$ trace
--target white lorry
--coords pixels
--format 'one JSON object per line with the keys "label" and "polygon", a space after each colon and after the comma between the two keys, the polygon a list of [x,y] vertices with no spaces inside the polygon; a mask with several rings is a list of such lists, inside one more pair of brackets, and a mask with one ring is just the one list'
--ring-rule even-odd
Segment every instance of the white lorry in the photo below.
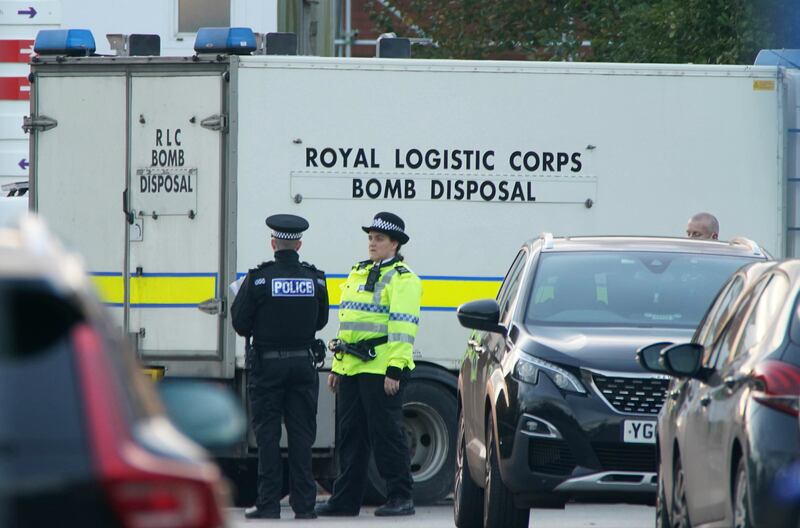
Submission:
{"label": "white lorry", "polygon": [[[37,57],[32,64],[31,114],[25,122],[31,138],[31,205],[71,247],[82,252],[100,291],[121,327],[132,335],[144,364],[169,376],[212,378],[228,384],[244,398],[243,341],[235,336],[227,317],[229,284],[258,263],[271,258],[264,218],[272,213],[295,213],[310,220],[300,256],[328,272],[332,319],[320,337],[327,339],[335,334],[339,288],[354,262],[366,258],[366,239],[360,229],[380,210],[390,210],[404,218],[411,241],[404,250],[408,263],[423,279],[422,317],[414,354],[418,366],[408,390],[405,413],[418,501],[441,499],[452,487],[456,406],[456,377],[467,335],[455,318],[455,307],[468,300],[493,297],[519,244],[545,230],[562,235],[633,234],[682,236],[689,216],[707,210],[720,218],[722,238],[747,235],[776,256],[795,254],[798,72],[779,67],[451,61],[402,59],[360,59],[230,55],[222,53],[192,57]],[[334,399],[321,389],[315,471],[326,486],[335,472]],[[253,456],[252,436],[231,458]],[[380,494],[380,479],[371,472],[372,494]]]}

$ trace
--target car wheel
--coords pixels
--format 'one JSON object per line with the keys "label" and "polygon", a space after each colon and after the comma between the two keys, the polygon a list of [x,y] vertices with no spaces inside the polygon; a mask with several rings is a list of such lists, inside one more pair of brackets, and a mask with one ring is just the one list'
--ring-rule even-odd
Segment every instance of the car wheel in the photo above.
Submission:
{"label": "car wheel", "polygon": [[745,458],[742,456],[739,460],[733,486],[732,506],[733,528],[751,528],[752,525],[750,521],[749,508],[749,490]]}
{"label": "car wheel", "polygon": [[473,481],[469,471],[466,453],[465,424],[462,410],[458,414],[458,425],[455,462],[454,489],[454,517],[455,525],[459,528],[478,528],[482,526],[484,498],[482,489]]}
{"label": "car wheel", "polygon": [[686,497],[685,480],[685,476],[680,458],[677,459],[674,470],[672,496],[672,508],[669,516],[672,528],[691,528]]}
{"label": "car wheel", "polygon": [[656,528],[672,528],[670,524],[669,513],[667,509],[667,504],[665,498],[666,494],[664,486],[663,479],[659,478],[658,483],[658,489],[655,507],[656,513],[656,522],[655,524]]}
{"label": "car wheel", "polygon": [[486,446],[487,456],[485,474],[484,499],[484,528],[524,528],[528,526],[530,512],[529,508],[520,509],[515,507],[512,494],[503,483],[499,469],[498,451],[493,430],[493,424],[490,419],[487,425],[487,435]]}

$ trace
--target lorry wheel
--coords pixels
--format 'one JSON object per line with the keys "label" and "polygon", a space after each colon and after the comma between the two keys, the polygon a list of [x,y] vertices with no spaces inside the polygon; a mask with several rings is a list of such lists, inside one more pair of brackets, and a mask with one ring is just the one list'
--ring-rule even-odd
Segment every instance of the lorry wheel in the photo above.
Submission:
{"label": "lorry wheel", "polygon": [[325,478],[327,479],[318,479],[317,482],[319,486],[320,487],[325,491],[330,494],[334,491],[333,490],[334,479],[329,479]]}
{"label": "lorry wheel", "polygon": [[[422,504],[439,501],[452,492],[455,456],[456,418],[457,406],[455,396],[440,384],[424,380],[411,380],[406,389],[403,410],[405,431],[410,453],[411,470],[414,481],[413,495],[415,503]],[[368,470],[368,482],[365,497],[365,504],[381,504],[385,501],[386,493],[385,483],[379,474],[372,458]]]}
{"label": "lorry wheel", "polygon": [[[233,490],[233,502],[236,507],[248,507],[252,506],[256,503],[257,495],[258,458],[254,457],[250,457],[244,462],[237,461],[229,464],[220,464],[222,470],[225,475],[231,482]],[[284,457],[281,462],[283,463],[281,494],[283,499],[289,494],[290,488],[290,478],[288,460]]]}

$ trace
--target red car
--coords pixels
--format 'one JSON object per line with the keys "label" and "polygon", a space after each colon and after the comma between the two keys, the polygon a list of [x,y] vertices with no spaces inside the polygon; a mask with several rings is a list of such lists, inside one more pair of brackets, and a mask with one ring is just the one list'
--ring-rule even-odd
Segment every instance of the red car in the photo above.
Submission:
{"label": "red car", "polygon": [[[19,229],[0,229],[0,526],[19,527],[88,526],[213,528],[225,525],[224,509],[228,504],[228,487],[205,451],[177,430],[167,416],[152,382],[145,377],[133,355],[107,317],[77,259],[61,250],[35,219],[28,218]],[[169,398],[185,401],[187,390],[199,408],[212,409],[205,423],[198,423],[196,410],[183,422],[195,425],[195,432],[212,431],[195,438],[212,446],[216,440],[213,431],[234,429],[224,422],[243,421],[241,410],[227,405],[232,401],[223,389],[172,386]],[[209,427],[209,420],[218,420],[219,428]]]}

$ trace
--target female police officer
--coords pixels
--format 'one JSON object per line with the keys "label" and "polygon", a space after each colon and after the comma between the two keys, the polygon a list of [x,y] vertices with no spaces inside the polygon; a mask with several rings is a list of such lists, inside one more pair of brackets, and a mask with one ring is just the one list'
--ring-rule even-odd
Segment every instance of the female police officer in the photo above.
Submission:
{"label": "female police officer", "polygon": [[317,505],[316,514],[324,516],[358,516],[365,490],[370,448],[373,452],[378,471],[387,484],[387,503],[374,512],[379,516],[414,515],[409,453],[402,427],[402,401],[403,391],[414,364],[412,357],[414,340],[418,329],[422,281],[404,263],[398,249],[409,240],[402,218],[383,211],[375,216],[371,225],[362,228],[369,236],[369,259],[355,264],[343,286],[339,311],[340,325],[337,337],[329,346],[335,351],[332,372],[328,379],[329,389],[338,392],[340,473],[334,484],[333,493],[327,503]]}

